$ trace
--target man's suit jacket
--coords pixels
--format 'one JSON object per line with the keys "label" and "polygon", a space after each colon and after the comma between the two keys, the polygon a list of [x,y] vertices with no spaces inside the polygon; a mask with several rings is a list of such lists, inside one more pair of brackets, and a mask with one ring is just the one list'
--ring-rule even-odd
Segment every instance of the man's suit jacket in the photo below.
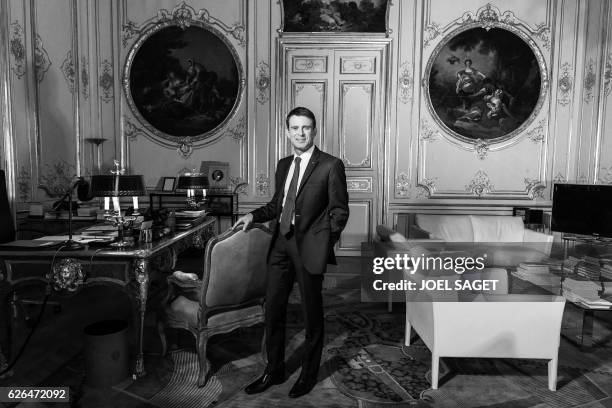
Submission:
{"label": "man's suit jacket", "polygon": [[[314,274],[321,274],[325,272],[327,263],[336,264],[333,248],[346,224],[349,215],[347,186],[344,165],[340,159],[320,151],[316,146],[298,188],[295,206],[295,235],[299,252],[307,272]],[[275,194],[269,203],[252,212],[254,222],[262,222],[273,220],[274,242],[279,232],[278,224],[281,216],[285,183],[294,155],[281,159],[278,163],[275,175]]]}

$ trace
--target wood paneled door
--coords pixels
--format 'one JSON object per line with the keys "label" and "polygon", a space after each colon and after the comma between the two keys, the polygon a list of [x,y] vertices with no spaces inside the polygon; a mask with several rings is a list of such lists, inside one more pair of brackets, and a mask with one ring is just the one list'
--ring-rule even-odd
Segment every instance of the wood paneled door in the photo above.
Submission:
{"label": "wood paneled door", "polygon": [[279,43],[280,66],[279,131],[278,158],[290,154],[290,145],[284,134],[284,115],[295,106],[304,106],[312,110],[317,117],[318,137],[315,142],[321,149],[342,159],[346,167],[349,196],[350,218],[338,244],[337,253],[341,255],[360,255],[362,242],[370,242],[377,223],[381,223],[383,203],[382,195],[384,190],[380,185],[383,179],[383,150],[386,128],[388,84],[387,64],[390,41],[384,39],[372,42],[339,42],[319,44],[281,39]]}

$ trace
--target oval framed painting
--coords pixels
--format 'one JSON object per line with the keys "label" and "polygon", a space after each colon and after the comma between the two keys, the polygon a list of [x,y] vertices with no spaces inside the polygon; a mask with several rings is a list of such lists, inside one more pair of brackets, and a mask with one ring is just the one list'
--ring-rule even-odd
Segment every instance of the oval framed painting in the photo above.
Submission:
{"label": "oval framed painting", "polygon": [[491,143],[503,142],[517,136],[534,120],[542,106],[547,92],[548,78],[543,56],[534,42],[524,33],[514,27],[500,24],[487,28],[471,25],[454,31],[444,38],[434,50],[427,64],[424,83],[429,111],[436,122],[452,136],[464,142],[472,143],[481,140]]}
{"label": "oval framed painting", "polygon": [[244,84],[242,67],[235,49],[219,31],[200,22],[193,21],[187,28],[168,22],[157,24],[144,32],[130,49],[123,72],[123,85],[128,103],[133,114],[148,131],[165,140],[176,143],[187,136],[193,142],[201,141],[212,142],[220,136],[220,131],[235,113],[240,102]]}

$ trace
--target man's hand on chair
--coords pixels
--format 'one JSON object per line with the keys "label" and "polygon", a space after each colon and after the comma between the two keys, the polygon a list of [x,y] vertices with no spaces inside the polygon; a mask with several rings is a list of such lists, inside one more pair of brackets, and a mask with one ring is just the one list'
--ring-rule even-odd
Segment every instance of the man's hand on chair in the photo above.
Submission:
{"label": "man's hand on chair", "polygon": [[243,231],[245,231],[250,227],[253,222],[253,215],[249,213],[239,218],[233,226],[232,229],[235,229],[242,224],[244,226],[242,227]]}

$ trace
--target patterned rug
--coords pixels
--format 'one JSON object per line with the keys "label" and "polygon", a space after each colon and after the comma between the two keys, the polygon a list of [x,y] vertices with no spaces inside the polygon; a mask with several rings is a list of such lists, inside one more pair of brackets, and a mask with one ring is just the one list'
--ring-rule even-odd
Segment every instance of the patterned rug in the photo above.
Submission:
{"label": "patterned rug", "polygon": [[418,406],[453,407],[548,407],[561,408],[587,405],[591,407],[612,407],[612,378],[610,345],[588,350],[579,350],[562,337],[560,353],[561,362],[558,371],[558,391],[550,392],[547,387],[547,362],[543,360],[458,358],[446,358],[441,361],[440,389],[430,390],[430,376],[431,354],[425,345],[418,339],[409,347],[402,346],[404,321],[403,313],[383,313],[358,306],[349,310],[339,310],[327,316],[327,330],[332,339],[326,349],[325,360],[333,382],[342,393],[357,400],[359,407],[395,407]]}
{"label": "patterned rug", "polygon": [[251,359],[245,359],[231,362],[224,365],[215,372],[204,387],[197,388],[198,362],[197,354],[193,350],[172,352],[164,359],[160,359],[152,365],[151,369],[144,378],[117,385],[115,389],[155,406],[163,408],[204,408],[216,405],[237,393],[262,371],[262,365]]}

